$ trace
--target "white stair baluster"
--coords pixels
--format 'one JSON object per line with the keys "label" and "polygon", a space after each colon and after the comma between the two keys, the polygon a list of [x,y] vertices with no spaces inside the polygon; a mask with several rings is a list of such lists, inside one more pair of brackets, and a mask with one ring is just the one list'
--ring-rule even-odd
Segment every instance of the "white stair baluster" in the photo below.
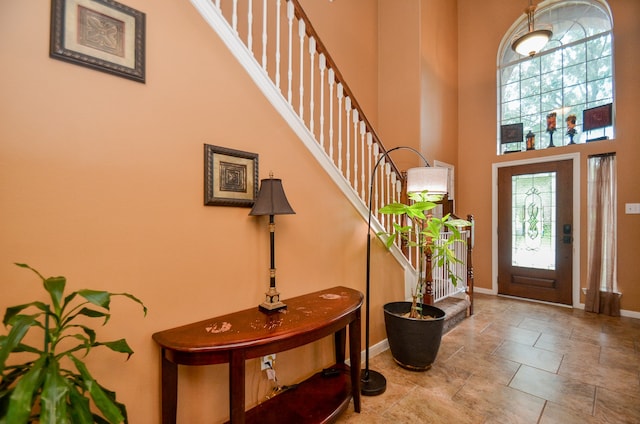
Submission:
{"label": "white stair baluster", "polygon": [[343,172],[342,167],[342,110],[343,88],[342,83],[338,83],[337,87],[338,107],[338,142],[337,146],[338,154],[338,167],[341,172]]}
{"label": "white stair baluster", "polygon": [[358,148],[357,150],[358,144],[358,130],[359,114],[358,109],[354,109],[353,114],[354,141],[353,144],[353,170],[354,172],[353,187],[356,192],[358,191],[358,180],[359,182],[358,173]]}
{"label": "white stair baluster", "polygon": [[262,23],[263,21],[262,42],[262,68],[267,72],[267,0],[263,0],[263,16]]}
{"label": "white stair baluster", "polygon": [[304,105],[303,101],[304,93],[304,64],[304,43],[306,32],[306,24],[302,19],[298,19],[298,33],[300,41],[300,50],[299,55],[300,55],[299,78],[299,114],[300,118],[304,121]]}
{"label": "white stair baluster", "polygon": [[288,0],[287,3],[288,34],[288,92],[287,99],[289,104],[292,105],[292,56],[293,44],[292,46],[293,38],[292,32],[293,30],[294,6],[292,1]]}
{"label": "white stair baluster", "polygon": [[366,171],[365,164],[365,146],[366,126],[364,121],[360,121],[360,131],[361,139],[360,143],[361,149],[361,160],[360,162],[362,169],[360,172],[361,180],[361,192],[360,197],[365,200],[365,175]]}
{"label": "white stair baluster", "polygon": [[334,150],[334,110],[333,91],[335,83],[335,75],[333,69],[329,68],[328,75],[330,107],[329,115],[330,119],[329,128],[329,155],[332,161],[335,165],[335,161],[333,156]]}
{"label": "white stair baluster", "polygon": [[247,46],[252,55],[254,55],[252,44],[252,37],[253,13],[252,0],[248,0],[248,4],[247,23],[248,26],[247,31]]}
{"label": "white stair baluster", "polygon": [[[367,183],[367,188],[368,190],[372,183],[371,177],[372,167],[373,167],[372,160],[372,137],[371,133],[367,133],[366,137],[367,141],[368,154],[368,166],[365,172],[363,169],[363,174],[366,173]],[[367,202],[371,203],[371,199],[363,195],[362,197],[366,204]],[[370,196],[370,193],[366,193],[366,196]]]}
{"label": "white stair baluster", "polygon": [[281,48],[280,44],[281,42],[280,38],[281,28],[281,0],[277,0],[276,7],[277,5],[276,14],[276,43],[275,64],[276,68],[275,79],[276,87],[280,90],[280,77],[281,55]]}
{"label": "white stair baluster", "polygon": [[310,36],[309,43],[310,67],[310,83],[309,88],[310,92],[309,97],[310,97],[309,106],[309,128],[311,132],[315,138],[314,129],[314,87],[315,83],[314,78],[315,65],[316,43],[316,39]]}
{"label": "white stair baluster", "polygon": [[237,12],[237,1],[239,0],[233,0],[232,19],[232,27],[235,33],[237,34],[237,25],[238,21]]}
{"label": "white stair baluster", "polygon": [[350,162],[351,158],[350,151],[350,136],[351,130],[350,126],[351,104],[351,100],[348,95],[345,99],[345,104],[346,124],[347,128],[346,129],[346,151],[345,155],[346,159],[346,178],[350,185],[351,184],[350,167],[351,169]]}
{"label": "white stair baluster", "polygon": [[325,109],[324,98],[325,78],[324,77],[326,66],[326,58],[324,54],[320,54],[319,57],[320,81],[320,123],[320,144],[324,151],[324,121],[325,123],[324,113]]}

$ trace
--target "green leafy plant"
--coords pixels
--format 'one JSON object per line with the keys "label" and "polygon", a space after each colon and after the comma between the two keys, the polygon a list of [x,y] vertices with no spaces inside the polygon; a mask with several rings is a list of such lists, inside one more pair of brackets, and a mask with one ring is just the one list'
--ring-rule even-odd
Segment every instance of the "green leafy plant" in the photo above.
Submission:
{"label": "green leafy plant", "polygon": [[[391,233],[382,232],[377,234],[386,236],[385,244],[388,249],[399,239],[405,242],[407,246],[417,247],[419,252],[417,284],[412,291],[412,306],[408,317],[415,318],[423,318],[422,307],[426,283],[431,280],[431,266],[425,266],[428,259],[441,267],[445,265],[450,282],[456,286],[458,278],[449,266],[453,263],[460,263],[452,247],[455,243],[462,242],[460,227],[470,226],[471,222],[461,219],[453,219],[449,213],[441,218],[432,216],[430,212],[444,196],[431,194],[425,191],[421,192],[408,193],[409,203],[405,204],[397,202],[386,205],[379,210],[380,213],[407,217],[409,222],[401,224],[393,223],[393,229]],[[451,231],[451,236],[446,239],[440,238],[443,230]]]}
{"label": "green leafy plant", "polygon": [[[104,346],[116,352],[127,354],[127,360],[134,352],[124,339],[106,342],[97,342],[95,330],[83,323],[89,319],[100,319],[105,326],[110,317],[110,301],[113,296],[124,296],[141,305],[145,316],[148,309],[138,298],[126,293],[112,293],[87,289],[75,291],[65,296],[66,278],[61,276],[45,278],[36,270],[25,264],[15,263],[20,267],[29,269],[39,276],[51,300],[50,304],[37,301],[7,308],[2,323],[10,329],[8,335],[0,335],[0,424],[17,424],[31,422],[63,424],[68,423],[128,423],[125,405],[116,401],[115,393],[103,387],[93,378],[82,359],[95,347]],[[42,348],[23,343],[26,334],[42,331]],[[7,361],[11,354],[18,358],[29,357],[26,362],[17,364]],[[91,401],[95,407],[92,411]]]}

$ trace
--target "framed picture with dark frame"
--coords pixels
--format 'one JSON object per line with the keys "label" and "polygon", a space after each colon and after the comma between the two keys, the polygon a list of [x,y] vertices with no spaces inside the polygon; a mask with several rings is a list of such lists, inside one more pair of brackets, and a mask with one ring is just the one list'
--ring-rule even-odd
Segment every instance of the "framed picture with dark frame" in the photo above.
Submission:
{"label": "framed picture with dark frame", "polygon": [[145,14],[113,0],[52,0],[50,38],[50,57],[127,78],[141,83],[145,83]]}
{"label": "framed picture with dark frame", "polygon": [[612,125],[612,103],[603,105],[583,110],[583,131],[590,131],[595,129],[604,128]]}
{"label": "framed picture with dark frame", "polygon": [[205,171],[204,194],[204,204],[211,206],[227,206],[252,207],[258,193],[258,154],[205,144],[204,149],[204,165]]}

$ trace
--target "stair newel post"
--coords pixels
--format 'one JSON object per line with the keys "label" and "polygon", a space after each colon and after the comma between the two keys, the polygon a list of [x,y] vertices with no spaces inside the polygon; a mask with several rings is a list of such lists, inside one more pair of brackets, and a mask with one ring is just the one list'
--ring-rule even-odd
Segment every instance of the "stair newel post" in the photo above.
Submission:
{"label": "stair newel post", "polygon": [[469,316],[473,315],[474,311],[474,304],[473,300],[474,294],[474,275],[472,259],[473,255],[472,255],[474,240],[474,218],[472,214],[467,214],[467,220],[472,224],[468,227],[470,233],[467,239],[467,294],[469,298],[470,305],[469,306]]}

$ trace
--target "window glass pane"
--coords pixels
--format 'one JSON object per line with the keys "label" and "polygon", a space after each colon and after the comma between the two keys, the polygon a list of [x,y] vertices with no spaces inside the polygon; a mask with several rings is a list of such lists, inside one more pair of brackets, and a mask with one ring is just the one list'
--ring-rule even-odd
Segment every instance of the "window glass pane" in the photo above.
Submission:
{"label": "window glass pane", "polygon": [[540,90],[540,77],[530,78],[522,81],[521,87],[521,91],[520,93],[521,97],[525,97],[535,95],[539,95],[541,91]]}
{"label": "window glass pane", "polygon": [[612,77],[602,79],[590,82],[587,84],[588,96],[590,102],[595,105],[599,103],[604,104],[608,103],[611,98],[612,100]]}
{"label": "window glass pane", "polygon": [[545,73],[546,74],[541,75],[541,93],[552,91],[562,87],[562,69],[554,71]]}
{"label": "window glass pane", "polygon": [[501,82],[503,85],[518,81],[520,80],[520,68],[518,64],[508,66],[503,69],[501,73]]}
{"label": "window glass pane", "polygon": [[504,124],[509,123],[516,123],[519,121],[506,122],[511,120],[518,119],[520,115],[520,100],[518,100],[506,103],[503,103],[502,110],[502,121]]}
{"label": "window glass pane", "polygon": [[586,66],[585,62],[580,64],[564,68],[563,77],[563,85],[566,87],[575,85],[585,80],[586,70]]}
{"label": "window glass pane", "polygon": [[567,87],[564,90],[564,110],[569,106],[580,104],[584,104],[586,101],[586,84],[582,83]]}
{"label": "window glass pane", "polygon": [[576,64],[582,63],[586,61],[586,46],[583,42],[563,49],[563,65],[565,68]]}
{"label": "window glass pane", "polygon": [[502,90],[503,101],[508,102],[517,99],[519,99],[520,95],[520,82],[516,82],[505,85]]}
{"label": "window glass pane", "polygon": [[562,90],[560,89],[541,94],[541,105],[542,111],[552,111],[555,109],[562,107]]}
{"label": "window glass pane", "polygon": [[554,270],[556,265],[555,247],[556,243],[556,206],[555,202],[556,178],[556,172],[519,175],[512,176],[512,266]]}
{"label": "window glass pane", "polygon": [[602,78],[606,77],[610,77],[612,74],[612,63],[611,58],[612,57],[608,56],[603,58],[597,59],[593,61],[587,62],[587,80],[591,81]]}
{"label": "window glass pane", "polygon": [[611,34],[606,34],[606,35],[587,41],[587,59],[590,60],[601,58],[604,56],[611,56]]}
{"label": "window glass pane", "polygon": [[540,98],[536,96],[537,97],[529,97],[523,98],[521,103],[522,109],[523,114],[532,115],[538,115],[540,112]]}
{"label": "window glass pane", "polygon": [[540,57],[535,57],[530,60],[520,64],[521,70],[521,74],[522,74],[521,78],[524,79],[535,77],[539,77],[540,73]]}

